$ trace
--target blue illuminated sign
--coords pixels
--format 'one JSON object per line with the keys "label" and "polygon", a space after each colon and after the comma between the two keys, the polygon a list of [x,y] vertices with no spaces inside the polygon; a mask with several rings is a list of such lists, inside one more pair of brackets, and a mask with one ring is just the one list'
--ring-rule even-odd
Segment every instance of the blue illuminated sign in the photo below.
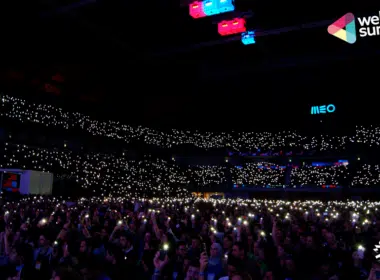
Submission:
{"label": "blue illuminated sign", "polygon": [[311,107],[311,114],[322,114],[331,113],[335,112],[336,108],[335,105],[331,104],[328,105],[314,106]]}

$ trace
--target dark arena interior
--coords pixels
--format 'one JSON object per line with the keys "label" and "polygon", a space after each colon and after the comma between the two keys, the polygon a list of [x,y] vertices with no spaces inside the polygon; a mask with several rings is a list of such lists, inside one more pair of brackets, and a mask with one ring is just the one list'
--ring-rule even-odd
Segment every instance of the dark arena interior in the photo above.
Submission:
{"label": "dark arena interior", "polygon": [[380,41],[380,6],[374,1],[323,1],[179,0],[139,1],[105,0],[54,0],[18,1],[1,2],[0,125],[0,279],[77,280],[167,280],[371,280],[380,279],[380,174],[380,116],[375,94],[379,89]]}

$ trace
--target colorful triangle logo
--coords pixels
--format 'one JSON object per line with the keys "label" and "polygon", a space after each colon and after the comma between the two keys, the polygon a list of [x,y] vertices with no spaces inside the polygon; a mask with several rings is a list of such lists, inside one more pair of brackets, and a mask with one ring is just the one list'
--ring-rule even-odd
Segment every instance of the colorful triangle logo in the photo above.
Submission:
{"label": "colorful triangle logo", "polygon": [[352,44],[356,42],[356,33],[355,18],[353,14],[351,13],[347,13],[329,26],[328,29],[328,33],[348,43]]}

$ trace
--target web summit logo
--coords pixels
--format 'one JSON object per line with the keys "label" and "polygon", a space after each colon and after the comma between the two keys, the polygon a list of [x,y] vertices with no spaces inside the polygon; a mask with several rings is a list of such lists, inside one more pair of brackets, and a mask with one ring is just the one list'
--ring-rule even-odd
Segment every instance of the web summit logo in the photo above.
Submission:
{"label": "web summit logo", "polygon": [[[346,42],[351,44],[355,43],[357,38],[356,31],[355,16],[351,13],[347,13],[328,27],[328,33]],[[360,27],[358,29],[360,37],[375,36],[380,36],[380,11],[378,15],[366,17],[357,18]]]}

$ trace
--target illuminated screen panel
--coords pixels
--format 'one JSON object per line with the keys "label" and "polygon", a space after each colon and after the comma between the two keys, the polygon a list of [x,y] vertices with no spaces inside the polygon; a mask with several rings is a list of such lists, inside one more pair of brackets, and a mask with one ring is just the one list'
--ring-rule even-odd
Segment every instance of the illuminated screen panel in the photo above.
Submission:
{"label": "illuminated screen panel", "polygon": [[3,191],[12,192],[19,192],[20,184],[20,178],[21,178],[20,174],[7,172],[4,172],[2,175],[2,189]]}

